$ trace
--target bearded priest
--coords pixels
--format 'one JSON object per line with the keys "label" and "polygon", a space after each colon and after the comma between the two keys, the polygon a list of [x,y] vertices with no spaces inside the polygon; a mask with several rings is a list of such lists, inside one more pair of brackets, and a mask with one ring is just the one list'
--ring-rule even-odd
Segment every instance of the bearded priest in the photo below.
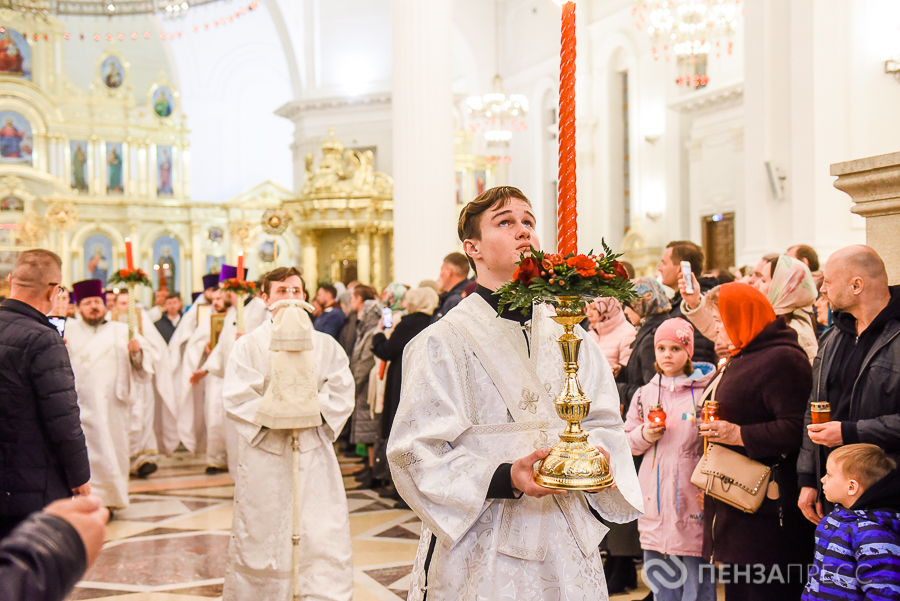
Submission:
{"label": "bearded priest", "polygon": [[[291,598],[292,530],[295,507],[292,481],[298,477],[300,529],[299,598],[341,601],[350,601],[353,593],[353,568],[348,506],[333,444],[355,406],[354,382],[346,353],[334,338],[308,328],[312,338],[305,340],[304,352],[279,352],[294,330],[273,332],[275,315],[251,332],[236,341],[225,370],[224,399],[227,416],[239,432],[238,461],[231,541],[223,594],[224,600],[282,601]],[[293,470],[292,431],[260,426],[267,397],[298,397],[302,391],[314,406],[308,426],[299,430],[299,474]],[[289,299],[305,299],[299,269],[281,266],[263,276],[262,297],[267,307]],[[304,365],[285,366],[280,355],[306,356]]]}
{"label": "bearded priest", "polygon": [[506,310],[498,317],[499,297],[492,293],[513,277],[521,253],[540,247],[532,206],[522,192],[512,187],[497,187],[484,192],[461,211],[457,232],[477,276],[477,290],[411,342],[405,351],[400,403],[386,451],[397,490],[424,523],[410,586],[408,601],[462,601],[480,599],[547,599],[595,601],[609,598],[598,546],[608,530],[599,518],[622,524],[636,519],[643,510],[641,494],[619,411],[619,402],[613,376],[601,349],[578,327],[575,332],[583,339],[579,357],[581,384],[592,402],[589,416],[581,423],[591,442],[609,456],[611,470],[617,485],[597,492],[563,491],[542,487],[534,482],[534,464],[545,457],[566,423],[555,414],[554,399],[563,384],[563,364],[557,341],[563,329],[548,317],[548,308],[539,304],[527,315]]}
{"label": "bearded priest", "polygon": [[139,334],[128,340],[128,325],[107,319],[107,310],[101,280],[85,280],[74,284],[73,289],[81,319],[68,320],[65,336],[73,370],[90,466],[92,491],[100,496],[105,506],[114,509],[128,507],[129,447],[129,428],[132,408],[141,398],[153,375],[152,361],[146,360],[142,349],[151,347]]}

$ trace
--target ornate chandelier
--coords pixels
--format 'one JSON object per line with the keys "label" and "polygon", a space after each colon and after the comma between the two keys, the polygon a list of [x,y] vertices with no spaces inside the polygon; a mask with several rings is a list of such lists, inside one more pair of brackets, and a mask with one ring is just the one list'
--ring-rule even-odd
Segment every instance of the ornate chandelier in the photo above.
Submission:
{"label": "ornate chandelier", "polygon": [[528,102],[526,96],[515,94],[507,96],[503,88],[502,79],[498,73],[493,80],[493,92],[480,96],[474,96],[467,99],[468,112],[471,118],[469,126],[473,132],[483,131],[486,139],[491,144],[507,144],[512,137],[513,132],[526,130],[526,124],[524,117],[528,110]]}
{"label": "ornate chandelier", "polygon": [[500,43],[499,38],[499,2],[495,1],[495,66],[498,72],[493,79],[492,91],[482,96],[472,96],[467,99],[468,114],[470,118],[469,127],[473,132],[483,131],[489,146],[507,146],[514,132],[526,130],[527,126],[524,117],[528,110],[528,102],[526,96],[515,94],[506,96],[499,66]]}
{"label": "ornate chandelier", "polygon": [[656,2],[637,0],[633,13],[637,26],[647,32],[653,44],[652,50],[655,60],[663,54],[668,62],[674,53],[679,68],[678,85],[696,87],[704,86],[710,81],[705,72],[708,57],[713,50],[720,58],[723,44],[727,53],[731,55],[733,44],[731,38],[737,28],[742,9],[741,0],[671,0]]}

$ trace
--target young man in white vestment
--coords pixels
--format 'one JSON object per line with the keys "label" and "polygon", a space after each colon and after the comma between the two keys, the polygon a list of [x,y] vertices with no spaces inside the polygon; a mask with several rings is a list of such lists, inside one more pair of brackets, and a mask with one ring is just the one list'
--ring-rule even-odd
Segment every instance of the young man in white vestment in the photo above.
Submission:
{"label": "young man in white vestment", "polygon": [[[244,331],[238,331],[236,308],[238,297],[235,292],[220,289],[219,292],[228,307],[217,344],[208,355],[203,364],[190,375],[190,385],[205,384],[204,394],[199,401],[205,409],[202,415],[204,420],[210,415],[221,428],[221,435],[214,435],[213,442],[214,446],[209,460],[210,473],[217,471],[224,466],[221,462],[223,458],[232,457],[227,461],[232,477],[236,479],[237,433],[232,423],[224,419],[224,407],[222,397],[222,389],[226,366],[235,343],[238,338],[255,330],[270,318],[266,303],[260,298],[255,296],[244,299]],[[220,273],[220,281],[224,283],[228,279],[236,277],[236,267],[224,264]],[[204,425],[204,441],[210,429]],[[197,398],[196,393],[193,398],[196,402]],[[220,445],[224,445],[226,449],[221,449]]]}
{"label": "young man in white vestment", "polygon": [[514,187],[501,187],[486,191],[464,208],[459,221],[459,236],[476,273],[478,289],[408,344],[404,354],[401,399],[386,451],[397,491],[423,521],[423,529],[413,571],[408,601],[529,600],[594,601],[608,598],[599,545],[607,530],[598,517],[619,523],[635,520],[643,510],[641,494],[619,411],[619,401],[612,373],[599,347],[578,327],[575,332],[584,340],[579,355],[580,381],[592,404],[589,416],[581,424],[591,440],[609,459],[616,486],[596,492],[567,492],[541,487],[533,481],[535,462],[544,458],[566,424],[555,413],[554,400],[563,382],[563,364],[557,341],[563,328],[548,318],[549,308],[538,304],[530,316],[507,310],[498,318],[499,297],[492,293],[513,277],[521,253],[540,247],[530,202]]}
{"label": "young man in white vestment", "polygon": [[[153,368],[147,371],[152,374],[151,380],[142,386],[142,393],[137,395],[132,409],[129,428],[130,440],[130,472],[133,476],[145,478],[157,470],[156,458],[159,453],[157,438],[156,419],[160,405],[170,408],[174,407],[174,396],[167,344],[148,316],[147,311],[140,311],[141,326],[140,331],[142,337],[147,343],[144,348],[144,362]],[[121,322],[123,316],[127,316],[129,292],[120,292],[116,297],[115,310]]]}
{"label": "young man in white vestment", "polygon": [[[189,386],[185,392],[186,398],[184,402],[190,402],[190,396],[196,398],[199,394],[202,398],[205,409],[207,473],[211,474],[228,470],[229,461],[226,442],[226,419],[222,394],[223,380],[219,376],[208,374],[203,367],[211,352],[211,324],[209,319],[205,319],[203,323],[199,324],[185,345],[183,377],[187,377]],[[216,289],[212,295],[211,314],[225,313],[231,306],[224,291]],[[236,457],[232,457],[230,462],[236,468]],[[233,450],[236,454],[236,445]]]}
{"label": "young man in white vestment", "polygon": [[[233,527],[224,587],[224,601],[283,601],[291,598],[292,538],[294,507],[292,483],[294,476],[290,430],[270,430],[254,422],[271,379],[273,322],[269,319],[259,327],[236,341],[225,372],[224,398],[227,414],[239,433],[238,468],[235,491]],[[350,601],[353,590],[352,554],[348,507],[339,466],[332,444],[353,410],[355,402],[354,382],[346,353],[336,340],[329,335],[312,331],[312,348],[321,425],[299,430],[301,544],[300,587],[302,599]],[[263,281],[263,299],[268,306],[285,299],[304,299],[303,284],[297,268],[281,267],[267,274]]]}
{"label": "young man in white vestment", "polygon": [[128,340],[128,325],[107,319],[107,308],[100,280],[86,280],[72,285],[81,320],[67,320],[65,337],[75,377],[76,388],[91,470],[91,487],[93,492],[100,496],[105,506],[114,509],[128,507],[128,489],[130,444],[129,435],[132,408],[141,398],[153,375],[152,359],[143,352],[151,347],[144,338],[137,334],[134,339]]}
{"label": "young man in white vestment", "polygon": [[195,416],[193,410],[196,406],[203,407],[205,399],[203,386],[192,387],[189,380],[196,367],[195,358],[188,358],[189,341],[197,330],[204,327],[209,331],[209,321],[206,310],[199,307],[209,308],[214,294],[218,291],[220,274],[207,274],[202,277],[204,292],[196,300],[181,318],[169,343],[169,362],[172,368],[172,385],[175,402],[173,411],[164,408],[160,415],[161,444],[167,453],[171,453],[184,439],[196,449],[197,433],[195,427]]}

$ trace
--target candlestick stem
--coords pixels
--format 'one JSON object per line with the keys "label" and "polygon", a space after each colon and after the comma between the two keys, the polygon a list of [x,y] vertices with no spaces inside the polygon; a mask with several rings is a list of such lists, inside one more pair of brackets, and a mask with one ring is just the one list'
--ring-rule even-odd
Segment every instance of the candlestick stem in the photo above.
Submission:
{"label": "candlestick stem", "polygon": [[128,291],[128,305],[127,309],[128,331],[128,336],[129,340],[133,339],[137,330],[137,316],[136,312],[135,285],[136,284],[130,283],[127,285]]}

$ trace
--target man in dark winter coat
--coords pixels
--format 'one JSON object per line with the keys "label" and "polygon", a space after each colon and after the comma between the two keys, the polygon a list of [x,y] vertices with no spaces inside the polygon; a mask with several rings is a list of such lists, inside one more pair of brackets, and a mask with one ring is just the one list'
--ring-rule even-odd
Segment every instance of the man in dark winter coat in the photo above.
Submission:
{"label": "man in dark winter coat", "polygon": [[900,371],[896,370],[900,362],[900,286],[889,286],[884,263],[875,251],[868,246],[856,245],[836,251],[826,263],[821,293],[827,298],[834,312],[834,326],[822,336],[813,368],[813,386],[810,402],[829,402],[832,422],[811,426],[811,411],[807,408],[805,421],[807,429],[797,467],[801,490],[798,504],[806,517],[815,524],[825,517],[819,480],[824,474],[825,460],[832,449],[846,444],[867,443],[878,445],[896,460],[900,457]]}
{"label": "man in dark winter coat", "polygon": [[437,282],[440,289],[439,305],[431,320],[436,321],[461,302],[464,289],[470,282],[468,275],[470,267],[467,256],[457,251],[446,256],[443,261]]}
{"label": "man in dark winter coat", "polygon": [[[658,265],[658,272],[662,284],[674,290],[676,295],[671,299],[672,308],[667,317],[687,319],[682,310],[682,298],[678,285],[678,279],[681,272],[681,261],[688,261],[691,265],[691,271],[697,279],[702,293],[706,293],[719,283],[715,278],[702,277],[704,257],[702,249],[694,243],[689,241],[673,241],[668,244]],[[714,342],[696,332],[695,337],[695,349],[692,358],[693,362],[707,362],[715,365],[718,361]]]}
{"label": "man in dark winter coat", "polygon": [[0,599],[7,601],[63,601],[96,558],[104,543],[109,513],[98,496],[80,497],[53,502],[42,512],[34,513],[0,541]]}
{"label": "man in dark winter coat", "polygon": [[57,296],[61,277],[61,260],[56,254],[46,250],[37,249],[21,253],[10,277],[10,297],[0,305],[0,405],[0,536],[4,536],[30,514],[41,509],[50,502],[75,494],[90,494],[90,471],[75,389],[74,376],[63,339],[47,317]]}

